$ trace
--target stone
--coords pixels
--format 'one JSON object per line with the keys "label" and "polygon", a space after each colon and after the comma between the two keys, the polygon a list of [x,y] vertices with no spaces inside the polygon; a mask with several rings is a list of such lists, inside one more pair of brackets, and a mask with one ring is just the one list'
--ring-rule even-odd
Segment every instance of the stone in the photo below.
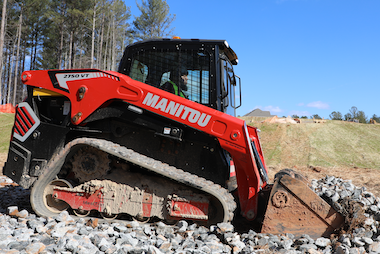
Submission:
{"label": "stone", "polygon": [[319,251],[314,249],[309,249],[304,253],[313,254],[323,254]]}
{"label": "stone", "polygon": [[337,202],[340,198],[339,194],[336,192],[332,195],[331,199],[333,203],[334,202]]}
{"label": "stone", "polygon": [[28,227],[34,230],[37,228],[35,227],[42,225],[43,227],[43,223],[40,222],[36,220],[27,220],[26,224],[27,224]]}
{"label": "stone", "polygon": [[116,252],[117,251],[117,247],[113,245],[108,245],[110,246],[103,246],[99,249],[102,251],[106,254],[111,254]]}
{"label": "stone", "polygon": [[232,224],[230,223],[218,223],[217,225],[220,230],[222,233],[229,232],[233,232],[234,228]]}
{"label": "stone", "polygon": [[29,215],[28,211],[24,210],[21,211],[16,213],[15,216],[21,218],[27,218]]}
{"label": "stone", "polygon": [[33,243],[29,245],[25,248],[25,252],[29,254],[38,254],[42,252],[45,248],[45,245],[41,243],[37,242],[38,243]]}
{"label": "stone", "polygon": [[337,247],[335,251],[335,254],[349,254],[349,250],[350,248],[343,245],[341,245]]}
{"label": "stone", "polygon": [[54,231],[51,235],[54,237],[55,237],[59,238],[64,236],[68,233],[75,233],[77,232],[77,228],[76,228],[72,226],[66,226],[64,227],[59,227],[55,230]]}
{"label": "stone", "polygon": [[178,233],[179,232],[181,233],[186,231],[188,226],[188,223],[186,221],[182,220],[180,220],[177,225],[178,229]]}
{"label": "stone", "polygon": [[7,208],[8,212],[9,215],[12,216],[16,215],[19,211],[18,212],[18,207],[16,206],[11,206]]}
{"label": "stone", "polygon": [[353,246],[351,245],[351,241],[350,238],[345,235],[343,235],[339,238],[339,242],[340,242],[345,245],[349,247]]}
{"label": "stone", "polygon": [[352,248],[349,249],[349,254],[360,254],[363,252],[360,252],[360,249],[356,247]]}
{"label": "stone", "polygon": [[295,243],[296,245],[300,245],[307,244],[308,243],[308,239],[302,237],[297,239],[296,238]]}
{"label": "stone", "polygon": [[69,214],[67,211],[64,211],[62,212],[53,218],[58,222],[74,222],[74,220]]}
{"label": "stone", "polygon": [[367,237],[362,237],[362,241],[366,244],[369,245],[373,243],[373,240],[371,238]]}
{"label": "stone", "polygon": [[85,225],[90,226],[94,229],[97,227],[98,227],[98,218],[94,218],[96,219],[89,219],[86,223]]}
{"label": "stone", "polygon": [[213,233],[217,231],[218,227],[215,225],[211,225],[210,228],[210,232]]}
{"label": "stone", "polygon": [[371,244],[368,246],[368,248],[369,252],[378,253],[380,253],[380,242],[375,242]]}
{"label": "stone", "polygon": [[164,242],[163,242],[159,248],[159,249],[165,253],[166,252],[170,251],[170,250],[172,247],[171,243],[168,241]]}
{"label": "stone", "polygon": [[367,218],[364,223],[366,223],[364,224],[368,226],[374,224],[374,219],[372,218]]}
{"label": "stone", "polygon": [[309,251],[311,249],[316,250],[318,249],[316,245],[312,244],[301,244],[303,245],[299,246],[299,250],[303,252]]}
{"label": "stone", "polygon": [[65,246],[67,250],[74,252],[75,249],[79,246],[79,242],[77,240],[73,239],[72,239],[68,241],[67,240],[66,246]]}
{"label": "stone", "polygon": [[193,231],[197,228],[197,224],[195,223],[192,224],[188,226],[188,230]]}
{"label": "stone", "polygon": [[133,237],[132,234],[128,233],[129,234],[125,234],[125,236],[123,238],[125,241],[127,243],[134,247],[137,246],[137,245],[139,241],[139,240]]}
{"label": "stone", "polygon": [[284,248],[286,250],[292,249],[291,248],[293,244],[293,240],[289,239],[288,239],[286,240],[281,241],[281,245],[283,249]]}
{"label": "stone", "polygon": [[38,225],[37,227],[36,225],[35,231],[40,234],[45,233],[47,232],[48,228],[44,226]]}
{"label": "stone", "polygon": [[321,238],[317,238],[315,242],[315,246],[316,245],[319,247],[325,248],[326,246],[331,245],[331,243],[330,239],[322,237]]}
{"label": "stone", "polygon": [[170,240],[170,242],[172,246],[173,250],[177,250],[180,246],[180,244],[177,240],[173,238],[173,239]]}
{"label": "stone", "polygon": [[116,232],[123,232],[127,231],[128,228],[122,225],[117,225],[119,226],[115,226],[114,229]]}
{"label": "stone", "polygon": [[144,225],[144,226],[143,230],[146,235],[151,236],[149,235],[154,235],[154,233],[150,225]]}
{"label": "stone", "polygon": [[262,237],[264,238],[260,238],[257,243],[257,245],[262,246],[264,246],[268,244],[269,242],[269,237]]}
{"label": "stone", "polygon": [[349,196],[350,194],[348,191],[344,190],[339,193],[341,194],[339,194],[341,199],[343,199]]}
{"label": "stone", "polygon": [[224,248],[224,245],[220,243],[216,242],[208,242],[204,244],[210,249],[212,253],[219,253],[223,252]]}
{"label": "stone", "polygon": [[110,243],[104,238],[102,238],[98,244],[99,245],[97,245],[99,249],[101,246],[108,246],[112,244]]}
{"label": "stone", "polygon": [[[131,221],[127,223],[126,222],[126,227],[135,229],[139,227],[140,226],[139,222],[135,221]],[[160,222],[158,223],[161,223],[166,226],[164,223]]]}
{"label": "stone", "polygon": [[45,235],[42,235],[39,239],[38,241],[42,243],[46,246],[50,245],[55,244],[55,242],[54,238],[49,237]]}
{"label": "stone", "polygon": [[149,246],[148,249],[148,253],[155,254],[162,254],[164,253],[160,251],[157,247],[153,246]]}
{"label": "stone", "polygon": [[360,237],[355,237],[352,239],[352,243],[359,247],[362,246],[366,245],[365,244]]}
{"label": "stone", "polygon": [[12,241],[14,242],[10,242],[7,247],[10,249],[18,250],[20,251],[25,249],[29,244],[29,242],[27,241]]}
{"label": "stone", "polygon": [[78,230],[78,234],[83,235],[88,235],[89,234],[88,230],[84,227],[82,227]]}
{"label": "stone", "polygon": [[245,245],[242,241],[238,240],[234,240],[229,244],[231,245],[238,248],[240,250],[242,250],[245,246]]}
{"label": "stone", "polygon": [[371,205],[370,208],[371,212],[375,213],[379,211],[379,207],[376,205]]}

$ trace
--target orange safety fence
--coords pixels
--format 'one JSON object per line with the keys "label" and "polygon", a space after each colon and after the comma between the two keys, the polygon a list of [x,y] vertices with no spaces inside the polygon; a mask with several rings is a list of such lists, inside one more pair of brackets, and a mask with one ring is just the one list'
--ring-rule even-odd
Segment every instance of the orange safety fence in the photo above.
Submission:
{"label": "orange safety fence", "polygon": [[15,113],[15,108],[12,104],[8,103],[9,104],[0,105],[0,112],[3,113]]}

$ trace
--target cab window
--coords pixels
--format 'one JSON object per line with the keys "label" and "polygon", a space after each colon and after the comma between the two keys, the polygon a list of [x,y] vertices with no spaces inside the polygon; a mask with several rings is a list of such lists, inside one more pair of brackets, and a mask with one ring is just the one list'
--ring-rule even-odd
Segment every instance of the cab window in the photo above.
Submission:
{"label": "cab window", "polygon": [[[131,78],[150,85],[173,93],[177,92],[177,96],[182,92],[185,98],[201,104],[210,105],[210,55],[200,50],[193,49],[185,50],[166,50],[153,49],[149,50],[139,51],[132,55],[131,67],[128,74]],[[177,86],[174,90],[173,86]]]}

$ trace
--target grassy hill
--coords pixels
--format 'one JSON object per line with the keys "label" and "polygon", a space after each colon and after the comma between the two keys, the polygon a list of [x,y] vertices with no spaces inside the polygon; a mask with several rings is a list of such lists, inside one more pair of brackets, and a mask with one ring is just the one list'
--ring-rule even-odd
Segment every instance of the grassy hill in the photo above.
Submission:
{"label": "grassy hill", "polygon": [[267,165],[281,167],[300,167],[304,166],[325,167],[329,168],[332,167],[363,168],[380,169],[380,125],[352,123],[340,121],[333,121],[329,120],[325,123],[286,124],[276,123],[248,123],[259,128],[261,131],[260,135],[266,161]]}
{"label": "grassy hill", "polygon": [[11,131],[13,126],[14,120],[14,114],[2,113],[0,113],[0,153],[7,153],[8,151],[10,139]]}
{"label": "grassy hill", "polygon": [[[356,186],[364,186],[371,192],[380,197],[380,190],[378,187],[380,184],[379,172],[380,166],[380,125],[351,123],[339,121],[329,121],[319,124],[310,123],[292,124],[268,123],[259,123],[265,119],[258,118],[256,119],[245,119],[248,124],[258,127],[261,131],[260,135],[270,179],[272,181],[275,173],[284,168],[291,168],[297,170],[309,179],[319,179],[328,175],[332,175],[346,179],[350,179]],[[14,114],[8,114],[0,113],[0,175],[2,166],[7,157],[11,131],[14,119]]]}
{"label": "grassy hill", "polygon": [[[260,123],[263,119],[259,118],[246,119],[248,124],[259,128],[261,131],[260,135],[266,161],[268,166],[284,168],[285,167],[294,168],[307,166],[322,167],[339,167],[380,169],[380,125],[352,123],[340,121],[333,121],[329,120],[325,123],[319,124],[310,123],[300,124]],[[11,131],[14,119],[14,114],[0,113],[0,153],[6,153],[8,150]]]}

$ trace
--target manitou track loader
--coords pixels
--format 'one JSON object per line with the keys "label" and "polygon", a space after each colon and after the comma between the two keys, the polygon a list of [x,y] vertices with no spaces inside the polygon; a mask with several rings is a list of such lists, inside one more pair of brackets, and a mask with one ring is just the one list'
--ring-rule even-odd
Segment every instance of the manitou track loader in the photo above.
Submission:
{"label": "manitou track loader", "polygon": [[[257,129],[234,117],[236,108],[241,105],[240,78],[233,73],[233,66],[238,63],[237,56],[225,41],[215,40],[155,39],[129,45],[126,49],[117,72],[92,69],[26,71],[22,73],[22,82],[27,86],[28,96],[17,108],[7,161],[3,172],[24,188],[31,188],[30,202],[35,212],[41,216],[53,216],[68,208],[78,216],[100,216],[111,220],[118,216],[146,220],[152,219],[173,222],[184,219],[207,225],[232,221],[235,216],[245,220],[247,224],[257,222],[264,232],[278,233],[289,232],[296,235],[307,234],[313,236],[328,235],[342,223],[342,217],[328,204],[311,191],[301,176],[289,170],[278,173],[274,183],[269,185],[267,171]],[[231,177],[231,164],[235,166],[236,184]],[[165,88],[168,82],[174,87],[171,94]]]}

